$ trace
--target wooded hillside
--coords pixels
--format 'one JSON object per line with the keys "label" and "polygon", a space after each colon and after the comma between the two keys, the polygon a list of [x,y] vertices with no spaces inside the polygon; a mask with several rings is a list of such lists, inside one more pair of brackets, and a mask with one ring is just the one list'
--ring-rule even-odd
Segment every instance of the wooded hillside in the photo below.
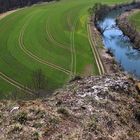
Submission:
{"label": "wooded hillside", "polygon": [[39,2],[48,2],[53,0],[0,0],[0,13],[10,10],[20,7],[28,6]]}

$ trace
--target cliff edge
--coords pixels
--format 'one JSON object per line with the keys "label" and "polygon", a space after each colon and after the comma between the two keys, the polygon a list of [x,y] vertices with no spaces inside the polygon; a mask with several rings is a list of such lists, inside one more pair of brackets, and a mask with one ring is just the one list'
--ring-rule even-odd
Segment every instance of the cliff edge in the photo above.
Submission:
{"label": "cliff edge", "polygon": [[131,139],[140,140],[140,99],[139,88],[136,84],[134,80],[123,74],[117,73],[119,74],[115,74],[100,76],[92,76],[80,79],[69,83],[66,87],[55,92],[52,97],[43,100],[25,101],[0,101],[0,139],[5,140],[69,140],[67,139],[76,140],[122,140]]}

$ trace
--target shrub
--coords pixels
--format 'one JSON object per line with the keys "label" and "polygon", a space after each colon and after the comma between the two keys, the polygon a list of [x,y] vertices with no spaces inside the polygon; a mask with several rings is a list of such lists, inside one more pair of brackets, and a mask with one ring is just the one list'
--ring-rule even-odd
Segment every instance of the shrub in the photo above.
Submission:
{"label": "shrub", "polygon": [[38,132],[34,132],[33,135],[33,139],[35,140],[39,140],[39,133]]}
{"label": "shrub", "polygon": [[20,112],[20,114],[19,112],[15,118],[15,120],[19,122],[21,124],[25,124],[27,120],[27,113],[23,112]]}
{"label": "shrub", "polygon": [[137,110],[135,113],[135,117],[138,121],[140,124],[140,110]]}
{"label": "shrub", "polygon": [[58,113],[63,115],[67,117],[69,116],[69,112],[64,108],[59,108],[57,111]]}

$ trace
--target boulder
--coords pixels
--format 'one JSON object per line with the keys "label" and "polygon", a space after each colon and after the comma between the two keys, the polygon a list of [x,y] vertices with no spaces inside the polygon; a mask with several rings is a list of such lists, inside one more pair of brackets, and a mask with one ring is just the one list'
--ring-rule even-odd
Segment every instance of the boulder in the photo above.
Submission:
{"label": "boulder", "polygon": [[139,81],[136,85],[137,90],[140,92],[140,83]]}

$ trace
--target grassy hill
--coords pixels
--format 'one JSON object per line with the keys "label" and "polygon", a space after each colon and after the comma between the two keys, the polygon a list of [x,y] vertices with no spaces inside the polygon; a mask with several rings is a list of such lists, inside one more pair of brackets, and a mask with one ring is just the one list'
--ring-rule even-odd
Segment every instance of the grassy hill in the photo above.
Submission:
{"label": "grassy hill", "polygon": [[[92,52],[89,40],[87,28],[88,18],[88,8],[92,6],[99,1],[95,0],[62,0],[59,2],[54,2],[35,5],[31,7],[27,7],[11,14],[4,18],[0,22],[0,92],[8,93],[16,88],[20,88],[24,86],[32,87],[32,72],[41,68],[47,79],[47,90],[51,91],[61,86],[70,79],[74,75],[80,75],[84,76],[91,75],[98,75],[99,73],[96,62],[95,61],[95,57]],[[122,0],[104,0],[105,3],[110,4],[122,2]],[[126,2],[129,0],[124,0],[123,2]]]}

